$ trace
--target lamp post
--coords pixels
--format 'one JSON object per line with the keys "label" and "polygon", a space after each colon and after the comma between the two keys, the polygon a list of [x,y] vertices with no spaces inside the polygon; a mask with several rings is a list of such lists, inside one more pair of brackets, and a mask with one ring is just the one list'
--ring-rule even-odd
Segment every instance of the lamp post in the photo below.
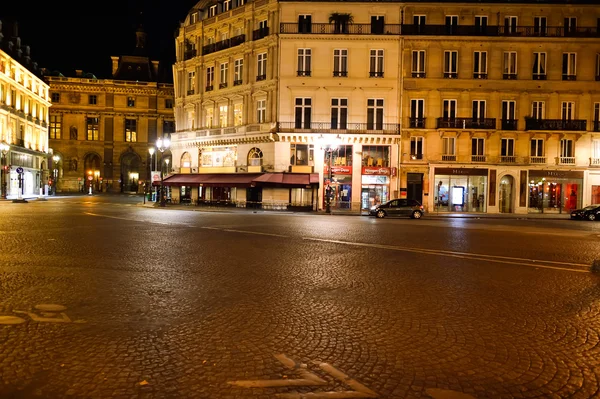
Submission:
{"label": "lamp post", "polygon": [[165,208],[166,204],[166,198],[164,194],[164,189],[163,185],[164,175],[162,169],[162,158],[163,154],[170,146],[170,140],[167,136],[167,138],[159,138],[156,143],[156,148],[161,154],[161,171],[160,200],[160,206]]}
{"label": "lamp post", "polygon": [[150,161],[149,165],[150,175],[149,183],[150,185],[148,189],[150,193],[154,191],[153,182],[153,175],[152,173],[153,169],[152,158],[155,152],[156,151],[154,147],[150,147],[148,150],[148,151],[150,155]]}
{"label": "lamp post", "polygon": [[325,200],[326,208],[325,212],[330,215],[331,209],[332,189],[331,185],[332,177],[332,153],[338,148],[335,146],[330,146],[325,149],[325,153],[327,157],[328,173],[328,181],[327,186],[325,189]]}
{"label": "lamp post", "polygon": [[60,156],[59,155],[55,155],[52,157],[53,161],[53,185],[52,190],[53,188],[53,194],[56,195],[56,191],[58,178],[58,164],[60,160]]}
{"label": "lamp post", "polygon": [[1,141],[0,145],[0,149],[2,158],[2,164],[0,172],[2,173],[0,177],[1,183],[0,187],[2,200],[7,198],[7,189],[6,176],[8,169],[6,162],[6,155],[10,147],[7,143]]}
{"label": "lamp post", "polygon": [[93,177],[92,175],[93,173],[90,169],[88,172],[88,177],[89,189],[88,194],[91,195],[93,194],[92,189],[92,185]]}

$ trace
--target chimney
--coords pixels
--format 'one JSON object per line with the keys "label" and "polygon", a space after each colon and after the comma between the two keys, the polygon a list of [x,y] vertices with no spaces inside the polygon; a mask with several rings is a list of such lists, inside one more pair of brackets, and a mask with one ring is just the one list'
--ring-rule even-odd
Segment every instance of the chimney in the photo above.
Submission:
{"label": "chimney", "polygon": [[81,77],[83,76],[83,72],[82,70],[76,69],[75,71],[76,77]]}
{"label": "chimney", "polygon": [[111,56],[112,64],[112,73],[113,77],[115,76],[119,66],[119,57],[117,56]]}
{"label": "chimney", "polygon": [[150,62],[152,62],[153,72],[155,78],[158,79],[159,63],[159,61],[154,61],[154,60]]}

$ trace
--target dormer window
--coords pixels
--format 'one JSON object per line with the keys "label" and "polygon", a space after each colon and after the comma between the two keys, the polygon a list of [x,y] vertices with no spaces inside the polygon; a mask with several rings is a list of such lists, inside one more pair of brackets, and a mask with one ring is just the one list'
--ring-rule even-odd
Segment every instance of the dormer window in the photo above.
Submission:
{"label": "dormer window", "polygon": [[195,24],[198,20],[198,14],[199,13],[195,12],[190,15],[190,24]]}
{"label": "dormer window", "polygon": [[217,11],[217,5],[212,5],[214,6],[210,6],[208,12],[208,17],[210,18],[215,16]]}

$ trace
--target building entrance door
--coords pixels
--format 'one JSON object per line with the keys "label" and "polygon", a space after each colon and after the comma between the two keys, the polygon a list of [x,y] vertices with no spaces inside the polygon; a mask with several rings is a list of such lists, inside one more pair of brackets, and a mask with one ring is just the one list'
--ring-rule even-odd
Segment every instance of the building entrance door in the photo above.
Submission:
{"label": "building entrance door", "polygon": [[514,179],[511,175],[507,175],[502,178],[500,182],[499,195],[499,211],[502,213],[514,213],[514,199],[513,191],[514,183]]}
{"label": "building entrance door", "polygon": [[248,189],[247,187],[246,198],[246,208],[253,208],[260,209],[262,206],[262,188],[258,187],[249,187]]}
{"label": "building entrance door", "polygon": [[423,173],[407,173],[407,199],[412,200],[416,200],[422,203],[423,185]]}
{"label": "building entrance door", "polygon": [[592,185],[592,193],[591,204],[600,204],[600,185]]}

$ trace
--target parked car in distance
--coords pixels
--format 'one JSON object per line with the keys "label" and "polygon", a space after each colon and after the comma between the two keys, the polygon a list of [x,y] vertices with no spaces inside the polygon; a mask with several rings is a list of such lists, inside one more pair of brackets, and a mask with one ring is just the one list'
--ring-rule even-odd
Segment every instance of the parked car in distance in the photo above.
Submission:
{"label": "parked car in distance", "polygon": [[586,219],[592,221],[596,220],[600,220],[600,204],[594,204],[583,208],[571,211],[571,219]]}
{"label": "parked car in distance", "polygon": [[394,199],[387,202],[372,207],[369,212],[369,216],[375,216],[378,218],[383,218],[387,216],[393,217],[394,216],[406,216],[415,219],[420,219],[423,215],[425,211],[420,202],[416,200],[400,199]]}

